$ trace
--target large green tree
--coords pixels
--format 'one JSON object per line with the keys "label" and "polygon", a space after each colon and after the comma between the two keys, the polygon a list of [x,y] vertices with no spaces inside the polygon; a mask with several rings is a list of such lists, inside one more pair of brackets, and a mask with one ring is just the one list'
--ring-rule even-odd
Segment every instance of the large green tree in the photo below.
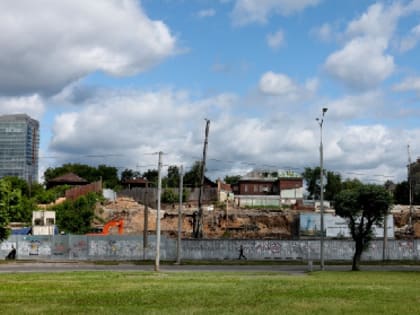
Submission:
{"label": "large green tree", "polygon": [[76,201],[67,200],[61,204],[54,206],[53,208],[56,212],[56,219],[59,229],[67,233],[80,234],[84,234],[90,232],[91,228],[91,223],[94,217],[94,211],[97,199],[97,195],[93,193],[88,194],[80,197],[75,200]]}
{"label": "large green tree", "polygon": [[1,187],[0,185],[1,202],[2,206],[5,210],[10,221],[15,222],[23,222],[28,223],[31,221],[32,211],[36,209],[36,206],[34,200],[29,198],[21,192],[23,190],[28,194],[27,186],[24,181],[14,177],[5,177],[0,179]]}
{"label": "large green tree", "polygon": [[360,261],[362,253],[368,246],[372,238],[372,229],[374,225],[381,225],[385,215],[387,215],[392,202],[392,198],[388,191],[383,186],[373,185],[361,185],[353,189],[345,189],[335,196],[335,208],[336,214],[346,219],[353,239],[355,242],[355,250],[352,265],[352,270],[359,270]]}
{"label": "large green tree", "polygon": [[45,183],[52,179],[70,172],[74,173],[90,182],[94,182],[102,179],[103,183],[106,188],[114,188],[118,186],[119,182],[118,173],[118,169],[115,167],[102,164],[95,167],[83,164],[73,164],[69,163],[55,168],[48,168],[44,173],[44,177]]}
{"label": "large green tree", "polygon": [[[320,199],[320,167],[311,168],[306,166],[302,175],[306,183],[310,199]],[[324,169],[324,178],[326,179],[324,185],[324,198],[327,200],[333,200],[336,194],[340,192],[342,188],[341,185],[341,175],[332,171],[328,171]]]}
{"label": "large green tree", "polygon": [[229,176],[231,175],[226,175],[224,178],[224,182],[228,184],[237,184],[239,181],[241,177],[240,175],[235,175]]}
{"label": "large green tree", "polygon": [[149,183],[149,185],[153,187],[153,186],[156,187],[158,186],[158,177],[159,173],[157,169],[148,169],[147,171],[143,173],[143,177],[146,178]]}
{"label": "large green tree", "polygon": [[168,167],[167,177],[166,181],[166,185],[169,187],[179,187],[180,177],[180,171],[178,166],[173,165]]}
{"label": "large green tree", "polygon": [[10,231],[8,227],[9,223],[9,218],[8,207],[9,209],[8,197],[10,194],[10,184],[3,180],[0,180],[0,242],[8,238]]}
{"label": "large green tree", "polygon": [[200,161],[195,161],[193,165],[190,170],[185,173],[184,180],[184,185],[190,187],[200,187],[201,181],[201,174],[202,162]]}
{"label": "large green tree", "polygon": [[137,171],[135,171],[131,169],[125,169],[121,174],[121,181],[123,181],[135,178],[139,178],[141,177],[141,173]]}

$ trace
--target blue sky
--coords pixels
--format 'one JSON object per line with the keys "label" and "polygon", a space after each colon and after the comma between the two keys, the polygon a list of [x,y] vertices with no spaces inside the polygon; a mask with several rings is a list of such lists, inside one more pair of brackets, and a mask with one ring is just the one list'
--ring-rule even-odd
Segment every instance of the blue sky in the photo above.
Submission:
{"label": "blue sky", "polygon": [[157,166],[157,156],[149,153],[164,151],[164,165],[183,165],[188,169],[194,161],[201,158],[206,117],[211,120],[208,153],[208,175],[214,179],[226,175],[242,175],[255,168],[261,169],[301,171],[305,168],[319,165],[319,126],[316,121],[323,107],[328,107],[323,128],[325,167],[347,178],[357,177],[367,182],[382,183],[389,179],[398,182],[406,178],[407,144],[413,160],[420,156],[420,67],[418,61],[420,45],[420,0],[387,1],[285,0],[90,0],[88,6],[85,1],[19,0],[0,3],[0,41],[2,48],[0,59],[0,114],[26,113],[41,121],[41,181],[43,170],[68,162],[113,165],[120,169],[129,168],[143,172]]}

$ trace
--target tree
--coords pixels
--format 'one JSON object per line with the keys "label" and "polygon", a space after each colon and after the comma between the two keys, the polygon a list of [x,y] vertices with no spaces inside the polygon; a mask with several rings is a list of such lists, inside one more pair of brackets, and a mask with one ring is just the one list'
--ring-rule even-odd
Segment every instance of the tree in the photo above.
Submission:
{"label": "tree", "polygon": [[235,175],[231,176],[227,175],[224,178],[224,182],[228,184],[237,184],[239,181],[241,177],[240,175]]}
{"label": "tree", "polygon": [[121,174],[121,181],[124,181],[130,179],[136,178],[140,178],[141,176],[140,172],[129,169],[125,169]]}
{"label": "tree", "polygon": [[328,200],[334,200],[335,196],[342,190],[342,184],[341,175],[337,173],[335,173],[331,171],[327,171],[327,181],[325,187],[325,199]]}
{"label": "tree", "polygon": [[[320,167],[311,168],[306,166],[302,175],[307,185],[307,190],[309,193],[309,199],[320,199]],[[325,199],[329,200],[333,200],[336,194],[340,192],[342,188],[341,185],[341,175],[337,173],[330,171],[326,171],[324,168],[324,176],[326,176],[326,180],[324,188],[325,190]]]}
{"label": "tree", "polygon": [[104,165],[102,164],[97,166],[97,171],[99,178],[103,180],[102,181],[105,188],[109,188],[111,189],[115,188],[119,185],[118,170],[116,167]]}
{"label": "tree", "polygon": [[1,185],[0,188],[1,207],[6,211],[8,219],[13,222],[31,222],[31,217],[32,211],[36,207],[33,202],[30,201],[28,197],[22,195],[21,185],[21,181],[16,181],[14,177],[5,177],[0,180]]}
{"label": "tree", "polygon": [[200,161],[196,161],[188,172],[186,172],[184,178],[184,182],[185,186],[194,187],[199,187],[201,183],[201,168],[202,162]]}
{"label": "tree", "polygon": [[143,177],[146,178],[149,183],[153,186],[157,187],[158,181],[158,170],[154,169],[150,169],[143,173]]}
{"label": "tree", "polygon": [[359,266],[362,253],[368,246],[372,238],[372,229],[373,225],[381,225],[385,215],[387,215],[392,201],[392,197],[384,187],[376,185],[362,185],[354,189],[347,189],[340,192],[335,199],[335,208],[336,214],[346,219],[353,239],[355,242],[355,252],[353,257],[352,270],[359,270]]}
{"label": "tree", "polygon": [[59,228],[67,233],[82,234],[88,233],[91,229],[91,223],[94,217],[94,209],[96,204],[97,198],[96,194],[92,193],[79,197],[75,201],[67,200],[61,204],[54,206],[53,208],[56,212],[57,220],[57,224]]}
{"label": "tree", "polygon": [[98,165],[98,168],[83,164],[73,164],[69,163],[56,168],[48,168],[44,173],[44,177],[45,183],[52,179],[70,172],[74,173],[83,178],[89,182],[94,182],[99,180],[102,178],[105,187],[110,188],[114,188],[118,185],[119,181],[118,176],[118,171],[116,167],[109,166],[105,165]]}
{"label": "tree", "polygon": [[7,197],[10,192],[10,185],[8,185],[6,181],[2,180],[0,180],[0,242],[8,238],[10,231],[8,227],[9,223],[8,205],[7,198]]}
{"label": "tree", "polygon": [[363,183],[359,180],[355,178],[353,179],[346,179],[346,180],[342,182],[342,188],[343,190],[348,189],[356,189],[363,185]]}
{"label": "tree", "polygon": [[180,172],[178,166],[169,166],[168,169],[167,179],[166,183],[168,187],[179,187],[180,177]]}

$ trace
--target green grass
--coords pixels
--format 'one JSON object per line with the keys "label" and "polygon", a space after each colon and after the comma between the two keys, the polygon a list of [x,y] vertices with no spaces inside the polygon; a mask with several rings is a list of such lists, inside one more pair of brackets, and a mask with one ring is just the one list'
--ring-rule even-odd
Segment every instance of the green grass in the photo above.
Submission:
{"label": "green grass", "polygon": [[97,272],[42,273],[0,274],[0,314],[193,314],[358,314],[420,314],[420,273],[414,272],[317,272],[306,275],[287,275],[276,273],[216,273],[212,272],[166,273],[136,272]]}

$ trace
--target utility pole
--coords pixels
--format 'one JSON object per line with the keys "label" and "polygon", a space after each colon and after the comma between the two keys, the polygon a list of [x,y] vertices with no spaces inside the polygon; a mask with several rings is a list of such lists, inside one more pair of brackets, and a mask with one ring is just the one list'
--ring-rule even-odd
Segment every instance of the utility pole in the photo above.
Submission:
{"label": "utility pole", "polygon": [[195,237],[198,238],[202,238],[203,236],[203,213],[202,200],[203,194],[204,182],[206,163],[207,147],[208,143],[208,139],[210,120],[206,119],[205,118],[206,123],[205,134],[205,138],[203,152],[203,157],[201,165],[201,177],[199,194],[198,207],[199,208],[198,219],[197,229],[195,232]]}
{"label": "utility pole", "polygon": [[158,154],[159,158],[158,159],[158,182],[157,203],[156,224],[156,253],[154,270],[157,272],[159,271],[160,255],[160,236],[161,232],[160,225],[160,219],[161,197],[161,188],[162,190],[161,183],[162,185],[161,180],[162,158],[162,154],[161,150]]}
{"label": "utility pole", "polygon": [[388,211],[386,215],[385,213],[384,222],[384,229],[383,234],[384,232],[383,241],[383,261],[384,263],[387,259],[387,255],[388,239]]}
{"label": "utility pole", "polygon": [[178,220],[178,224],[177,253],[177,257],[176,264],[180,264],[181,262],[181,243],[182,223],[182,219],[183,219],[182,215],[183,195],[183,167],[181,164],[179,174],[180,175],[179,182],[179,199]]}
{"label": "utility pole", "polygon": [[146,260],[147,256],[148,236],[148,204],[149,200],[148,195],[148,180],[146,180],[145,194],[144,210],[144,220],[143,239],[143,260]]}
{"label": "utility pole", "polygon": [[409,194],[409,229],[411,234],[412,232],[412,209],[413,197],[412,178],[411,166],[412,164],[411,160],[410,145],[407,146],[408,156],[408,174]]}
{"label": "utility pole", "polygon": [[323,166],[323,143],[322,136],[323,138],[322,130],[324,119],[325,113],[327,112],[328,108],[323,108],[322,110],[322,114],[321,118],[317,118],[316,120],[318,121],[320,128],[320,226],[321,230],[320,241],[320,268],[322,271],[325,269],[324,258],[324,190],[323,179],[324,175]]}

